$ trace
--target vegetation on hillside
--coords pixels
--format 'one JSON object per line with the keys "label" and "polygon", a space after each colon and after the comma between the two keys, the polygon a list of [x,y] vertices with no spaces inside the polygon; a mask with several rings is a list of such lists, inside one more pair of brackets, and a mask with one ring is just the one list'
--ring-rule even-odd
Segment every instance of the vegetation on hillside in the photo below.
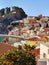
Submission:
{"label": "vegetation on hillside", "polygon": [[[12,9],[9,7],[4,8],[0,9],[0,16],[6,15],[9,14],[13,14],[13,12],[18,13],[19,11],[20,15],[21,15],[25,14],[25,13],[22,8],[21,8],[14,6],[13,5]],[[26,16],[27,16],[28,15],[26,15]]]}
{"label": "vegetation on hillside", "polygon": [[24,47],[20,46],[16,49],[14,50],[7,51],[3,56],[0,56],[0,65],[36,65],[35,56],[35,55],[30,53],[30,49],[34,50],[32,49],[34,49],[34,45],[32,48],[29,46],[25,45]]}
{"label": "vegetation on hillside", "polygon": [[15,6],[13,6],[12,9],[9,7],[4,8],[0,10],[0,34],[7,34],[8,32],[8,28],[7,30],[8,24],[9,26],[11,22],[19,20],[23,20],[22,19],[27,17],[27,16],[23,9]]}

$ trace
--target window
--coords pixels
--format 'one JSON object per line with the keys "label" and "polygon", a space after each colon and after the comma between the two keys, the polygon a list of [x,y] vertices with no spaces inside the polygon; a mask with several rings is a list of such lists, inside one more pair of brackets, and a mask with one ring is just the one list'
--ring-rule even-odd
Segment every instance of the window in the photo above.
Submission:
{"label": "window", "polygon": [[44,53],[43,52],[43,57],[46,58],[46,54]]}

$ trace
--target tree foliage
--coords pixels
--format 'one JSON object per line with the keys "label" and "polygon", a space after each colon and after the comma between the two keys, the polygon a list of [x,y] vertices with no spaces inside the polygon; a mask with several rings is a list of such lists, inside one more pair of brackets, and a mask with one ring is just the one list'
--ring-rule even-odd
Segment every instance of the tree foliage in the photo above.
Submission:
{"label": "tree foliage", "polygon": [[10,7],[6,7],[6,14],[9,14],[11,10]]}
{"label": "tree foliage", "polygon": [[2,15],[0,16],[5,15],[5,9],[4,8],[0,10],[0,15]]}
{"label": "tree foliage", "polygon": [[21,14],[19,15],[23,14],[24,16],[24,13],[26,17],[27,16],[23,10],[24,9],[14,6],[12,8],[8,7],[0,9],[0,16],[4,15],[7,14],[5,15],[15,12]]}
{"label": "tree foliage", "polygon": [[[14,7],[11,8],[9,7],[4,8],[0,10],[0,23],[2,27],[0,29],[0,34],[7,34],[9,30],[6,28],[8,28],[8,24],[9,26],[13,21],[22,20],[22,19],[27,17],[27,16],[23,9],[19,7],[14,6]],[[5,27],[3,26],[2,25],[2,24],[6,26]],[[10,29],[11,31],[13,28],[11,30],[11,26]],[[12,10],[12,8],[13,8],[13,9]],[[3,15],[4,15],[4,16],[3,17]],[[13,27],[14,27],[14,26],[13,25]],[[3,30],[4,30],[4,31],[3,32]]]}
{"label": "tree foliage", "polygon": [[[28,52],[24,46],[23,49],[20,45],[16,50],[7,51],[2,57],[1,55],[0,61],[1,59],[0,64],[1,65],[36,65],[35,56],[36,55],[33,55],[29,52]],[[33,48],[34,48],[34,47],[33,46]],[[25,50],[24,51],[24,49],[25,49]]]}

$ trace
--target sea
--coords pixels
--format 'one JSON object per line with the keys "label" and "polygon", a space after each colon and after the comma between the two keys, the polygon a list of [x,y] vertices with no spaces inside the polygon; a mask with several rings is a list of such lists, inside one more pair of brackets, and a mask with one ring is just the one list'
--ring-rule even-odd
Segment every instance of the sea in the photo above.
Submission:
{"label": "sea", "polygon": [[3,39],[6,37],[0,36],[0,37],[0,42],[4,40]]}
{"label": "sea", "polygon": [[7,38],[9,37],[1,36],[0,37],[0,42],[1,42],[6,38]]}
{"label": "sea", "polygon": [[7,41],[11,44],[16,42],[16,38],[8,37],[4,36],[0,36],[0,42],[1,42],[6,38],[8,38],[9,41]]}

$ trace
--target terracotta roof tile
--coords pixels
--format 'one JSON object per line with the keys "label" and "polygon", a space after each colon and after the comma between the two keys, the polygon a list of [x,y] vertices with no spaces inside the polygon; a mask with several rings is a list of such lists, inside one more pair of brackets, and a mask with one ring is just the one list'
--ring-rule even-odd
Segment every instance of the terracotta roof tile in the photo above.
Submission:
{"label": "terracotta roof tile", "polygon": [[36,37],[35,37],[31,38],[25,40],[36,41],[40,39]]}
{"label": "terracotta roof tile", "polygon": [[40,55],[40,49],[33,49],[35,50],[31,50],[31,53],[36,55]]}
{"label": "terracotta roof tile", "polygon": [[6,44],[2,42],[0,42],[0,54],[5,54],[3,53],[9,50],[14,49],[16,47],[9,45],[11,44]]}

